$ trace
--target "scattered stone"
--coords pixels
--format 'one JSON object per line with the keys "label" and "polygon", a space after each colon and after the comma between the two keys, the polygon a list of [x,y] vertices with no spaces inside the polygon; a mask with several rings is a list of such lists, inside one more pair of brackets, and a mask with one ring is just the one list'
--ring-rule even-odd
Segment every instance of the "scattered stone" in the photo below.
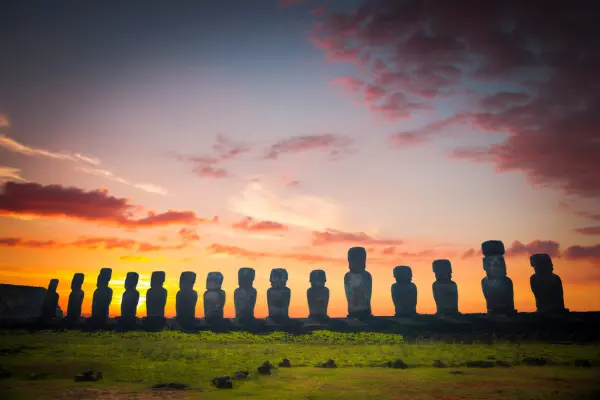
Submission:
{"label": "scattered stone", "polygon": [[249,372],[247,371],[239,371],[235,373],[234,379],[241,380],[247,379],[249,375]]}
{"label": "scattered stone", "polygon": [[396,360],[387,362],[387,366],[390,368],[401,369],[406,369],[409,367],[400,359],[396,359]]}
{"label": "scattered stone", "polygon": [[279,367],[287,368],[291,368],[291,363],[289,359],[285,358],[279,363]]}
{"label": "scattered stone", "polygon": [[264,375],[271,375],[271,370],[275,368],[269,361],[265,361],[264,363],[257,368],[259,374]]}
{"label": "scattered stone", "polygon": [[531,357],[527,357],[522,360],[523,364],[531,366],[542,366],[547,364],[547,360],[545,358]]}
{"label": "scattered stone", "polygon": [[10,371],[9,371],[2,366],[0,364],[0,379],[6,378],[10,378],[11,376],[11,375]]}
{"label": "scattered stone", "polygon": [[494,363],[490,361],[466,361],[466,366],[470,368],[491,368],[495,366],[495,363]]}
{"label": "scattered stone", "polygon": [[488,356],[487,359],[490,360],[494,360],[497,358],[494,356]]}
{"label": "scattered stone", "polygon": [[78,382],[94,382],[100,380],[103,376],[101,372],[96,372],[92,370],[89,370],[85,371],[81,374],[75,376],[75,381]]}
{"label": "scattered stone", "polygon": [[440,360],[435,360],[433,363],[433,367],[438,368],[446,368],[446,365]]}
{"label": "scattered stone", "polygon": [[330,359],[326,361],[327,362],[317,364],[317,367],[322,368],[337,368],[337,366],[334,360]]}
{"label": "scattered stone", "polygon": [[174,382],[175,383],[162,383],[153,385],[152,388],[154,390],[184,390],[188,388],[189,387],[187,384]]}
{"label": "scattered stone", "polygon": [[465,372],[456,370],[454,371],[450,371],[449,374],[454,375],[465,375]]}
{"label": "scattered stone", "polygon": [[590,360],[584,359],[577,359],[574,361],[574,365],[577,367],[582,367],[589,368],[592,366]]}
{"label": "scattered stone", "polygon": [[499,360],[495,361],[496,366],[501,367],[507,368],[512,366],[511,365],[511,364],[507,362]]}
{"label": "scattered stone", "polygon": [[220,376],[213,379],[212,382],[215,387],[219,389],[231,389],[233,388],[233,384],[230,376]]}

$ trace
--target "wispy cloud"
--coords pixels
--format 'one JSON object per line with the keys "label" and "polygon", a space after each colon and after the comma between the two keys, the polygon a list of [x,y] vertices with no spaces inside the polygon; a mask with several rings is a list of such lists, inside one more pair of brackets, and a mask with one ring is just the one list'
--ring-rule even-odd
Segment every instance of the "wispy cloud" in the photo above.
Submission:
{"label": "wispy cloud", "polygon": [[350,138],[331,134],[325,134],[323,135],[313,135],[295,136],[281,140],[269,146],[264,155],[264,159],[276,159],[285,154],[291,154],[318,150],[328,152],[331,157],[338,158],[350,152],[350,147],[353,142]]}
{"label": "wispy cloud", "polygon": [[9,117],[4,114],[0,113],[0,128],[6,128],[10,127],[10,122],[8,118]]}
{"label": "wispy cloud", "polygon": [[31,239],[19,237],[0,237],[0,246],[11,247],[19,247],[35,249],[56,249],[72,247],[77,248],[84,248],[90,250],[131,250],[139,252],[154,252],[170,250],[180,250],[188,247],[186,242],[176,245],[156,245],[146,242],[142,242],[132,239],[126,239],[114,237],[82,237],[76,240],[69,242],[60,242],[53,240],[45,240]]}
{"label": "wispy cloud", "polygon": [[229,198],[229,210],[244,216],[249,216],[258,220],[277,221],[282,224],[296,226],[314,230],[324,230],[331,226],[339,226],[341,219],[341,206],[336,202],[330,199],[307,195],[294,195],[282,196],[268,189],[261,182],[249,182],[240,193]]}
{"label": "wispy cloud", "polygon": [[14,181],[29,182],[24,178],[20,175],[20,173],[21,169],[17,168],[9,167],[0,165],[0,182]]}
{"label": "wispy cloud", "polygon": [[284,253],[264,252],[245,249],[240,247],[216,243],[213,243],[206,248],[207,252],[212,255],[241,257],[253,260],[264,258],[271,258],[293,260],[308,263],[322,263],[343,264],[347,263],[347,259],[340,257],[332,257],[306,253]]}
{"label": "wispy cloud", "polygon": [[66,152],[58,152],[40,148],[37,148],[20,143],[13,139],[5,135],[0,135],[0,147],[4,148],[9,151],[29,156],[40,157],[44,157],[57,160],[64,160],[86,165],[87,166],[79,166],[77,170],[84,173],[105,178],[109,180],[132,186],[141,190],[151,193],[163,195],[167,194],[166,190],[156,185],[140,183],[133,183],[123,178],[116,175],[110,171],[99,167],[102,163],[100,159],[78,153]]}
{"label": "wispy cloud", "polygon": [[312,243],[317,246],[321,245],[334,244],[366,245],[374,246],[378,245],[383,246],[395,246],[403,244],[404,240],[385,238],[375,238],[363,232],[347,232],[331,229],[326,229],[325,231],[321,232],[316,231],[312,233]]}
{"label": "wispy cloud", "polygon": [[212,145],[212,155],[201,155],[197,156],[176,154],[174,156],[177,160],[193,163],[193,173],[199,177],[214,178],[225,178],[231,176],[230,172],[222,166],[223,163],[234,159],[251,150],[251,146],[247,143],[235,142],[223,135],[217,135],[215,144]]}

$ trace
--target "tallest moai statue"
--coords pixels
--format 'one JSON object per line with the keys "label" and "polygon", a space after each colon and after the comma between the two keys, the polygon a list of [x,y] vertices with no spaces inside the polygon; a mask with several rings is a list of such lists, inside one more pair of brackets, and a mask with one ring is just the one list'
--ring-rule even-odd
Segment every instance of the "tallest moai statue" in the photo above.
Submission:
{"label": "tallest moai statue", "polygon": [[505,250],[504,244],[500,241],[494,240],[482,242],[483,266],[487,276],[482,279],[482,289],[487,305],[487,310],[488,314],[495,314],[508,315],[516,313],[514,306],[514,293],[512,280],[507,275],[506,263],[504,258]]}
{"label": "tallest moai statue", "polygon": [[353,318],[367,318],[371,316],[372,277],[370,273],[366,271],[366,258],[367,254],[364,247],[351,247],[348,252],[348,261],[350,271],[345,274],[344,279],[344,286],[348,304],[348,317]]}

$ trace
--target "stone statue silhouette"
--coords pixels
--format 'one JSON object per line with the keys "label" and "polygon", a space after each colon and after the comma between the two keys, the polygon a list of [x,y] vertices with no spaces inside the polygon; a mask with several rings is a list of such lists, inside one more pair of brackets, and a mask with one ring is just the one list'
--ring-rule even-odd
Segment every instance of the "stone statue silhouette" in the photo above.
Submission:
{"label": "stone statue silhouette", "polygon": [[77,322],[81,317],[82,309],[82,305],[84,298],[84,291],[82,290],[82,286],[84,282],[84,274],[80,273],[75,273],[72,280],[71,285],[71,292],[69,298],[67,310],[67,314],[66,318],[68,322],[73,323]]}
{"label": "stone statue silhouette", "polygon": [[163,286],[165,281],[166,275],[164,271],[153,271],[151,277],[150,287],[147,292],[146,297],[147,317],[157,317],[164,318],[165,314],[165,309],[168,291]]}
{"label": "stone statue silhouette", "polygon": [[553,265],[551,257],[547,254],[534,254],[530,256],[530,263],[535,272],[530,278],[530,286],[536,300],[536,304],[537,312],[542,313],[561,313],[568,312],[564,305],[564,299],[562,282],[559,276],[553,273]]}
{"label": "stone statue silhouette", "polygon": [[255,278],[255,270],[251,268],[240,268],[238,272],[238,281],[239,287],[234,292],[234,301],[236,317],[237,320],[243,323],[254,321],[254,310],[257,297],[257,290],[252,286]]}
{"label": "stone statue silhouette", "polygon": [[59,283],[59,279],[51,279],[49,283],[48,287],[44,295],[40,316],[40,320],[47,321],[54,319],[57,315],[57,311],[59,296],[56,291]]}
{"label": "stone statue silhouette", "polygon": [[176,296],[176,317],[181,326],[186,330],[191,329],[195,329],[195,310],[198,297],[197,292],[193,289],[196,279],[196,275],[194,272],[186,271],[181,274],[180,279],[180,289]]}
{"label": "stone statue silhouette", "polygon": [[486,300],[488,314],[493,315],[510,315],[516,313],[514,306],[514,292],[512,280],[507,276],[506,264],[504,258],[505,249],[504,245],[501,241],[491,240],[482,243],[482,251],[484,255],[483,262],[483,267],[486,272],[486,276],[482,280],[482,288],[484,296]]}
{"label": "stone statue silhouette", "polygon": [[326,272],[323,270],[313,270],[310,274],[310,280],[311,286],[307,291],[307,297],[309,309],[309,318],[316,320],[323,320],[328,318],[327,314],[329,298],[329,289],[325,287],[326,279]]}
{"label": "stone statue silhouette", "polygon": [[136,290],[139,279],[139,274],[135,272],[128,272],[126,276],[125,283],[125,291],[122,298],[121,309],[121,317],[131,319],[135,319],[137,312],[137,306],[139,302],[140,293]]}
{"label": "stone statue silhouette", "polygon": [[221,289],[224,276],[219,272],[209,272],[207,276],[206,289],[203,300],[204,300],[204,307],[205,321],[209,323],[217,323],[223,321],[224,308],[226,297],[226,293]]}
{"label": "stone statue silhouette", "polygon": [[267,291],[267,298],[269,317],[272,320],[278,323],[289,320],[289,307],[291,296],[291,290],[286,285],[288,278],[287,270],[281,268],[272,269],[270,276],[271,287]]}
{"label": "stone statue silhouette", "polygon": [[108,285],[112,276],[112,268],[102,268],[97,279],[97,288],[93,294],[92,305],[92,314],[91,318],[98,324],[105,324],[109,316],[109,308],[112,301],[113,291]]}
{"label": "stone statue silhouette", "polygon": [[345,274],[344,279],[344,285],[346,296],[348,303],[348,317],[353,318],[367,318],[372,316],[371,311],[372,279],[371,274],[366,269],[366,258],[367,254],[364,247],[351,247],[348,252],[348,259],[350,271]]}
{"label": "stone statue silhouette", "polygon": [[446,259],[441,259],[433,261],[433,269],[436,279],[432,286],[434,298],[436,303],[438,315],[455,315],[459,314],[458,309],[458,289],[456,284],[452,279],[452,269],[451,262]]}
{"label": "stone statue silhouette", "polygon": [[412,269],[408,266],[396,266],[393,271],[396,281],[391,288],[392,297],[395,308],[395,316],[400,317],[410,317],[416,315],[417,295],[417,287],[412,281]]}

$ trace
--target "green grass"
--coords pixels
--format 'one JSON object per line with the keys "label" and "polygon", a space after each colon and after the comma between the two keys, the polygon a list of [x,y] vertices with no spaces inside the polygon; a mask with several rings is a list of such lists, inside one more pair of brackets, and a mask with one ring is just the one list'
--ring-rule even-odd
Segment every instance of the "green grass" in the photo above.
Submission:
{"label": "green grass", "polygon": [[[127,393],[136,398],[161,398],[165,393],[151,392],[152,384],[163,382],[185,382],[192,390],[170,394],[171,398],[332,399],[367,399],[373,397],[384,399],[512,399],[593,398],[600,393],[600,368],[600,345],[513,344],[509,343],[481,344],[452,344],[427,341],[407,344],[397,335],[373,333],[346,334],[320,331],[311,334],[295,336],[283,333],[256,335],[244,333],[212,333],[186,334],[175,332],[151,333],[58,333],[44,332],[35,334],[11,332],[0,333],[0,349],[28,346],[19,354],[0,355],[0,364],[13,373],[11,378],[0,380],[1,398],[126,398]],[[210,385],[210,380],[219,375],[231,375],[240,370],[255,372],[258,365],[267,360],[277,364],[284,356],[291,360],[293,368],[276,370],[272,376],[253,376],[247,381],[234,383],[234,390],[217,390]],[[465,362],[474,360],[492,360],[510,363],[513,367],[484,369],[464,368]],[[72,376],[90,368],[104,373],[104,379],[95,383],[75,383]],[[522,366],[524,357],[545,357],[550,364],[542,367]],[[412,368],[405,370],[384,368],[387,361],[400,358]],[[339,368],[334,370],[314,368],[314,364],[334,358]],[[572,365],[576,359],[589,359],[594,368],[577,368]],[[440,360],[450,368],[443,369],[431,368],[434,360]],[[28,378],[31,373],[44,373],[49,375],[39,381]],[[463,375],[450,375],[451,370],[464,371]]]}

